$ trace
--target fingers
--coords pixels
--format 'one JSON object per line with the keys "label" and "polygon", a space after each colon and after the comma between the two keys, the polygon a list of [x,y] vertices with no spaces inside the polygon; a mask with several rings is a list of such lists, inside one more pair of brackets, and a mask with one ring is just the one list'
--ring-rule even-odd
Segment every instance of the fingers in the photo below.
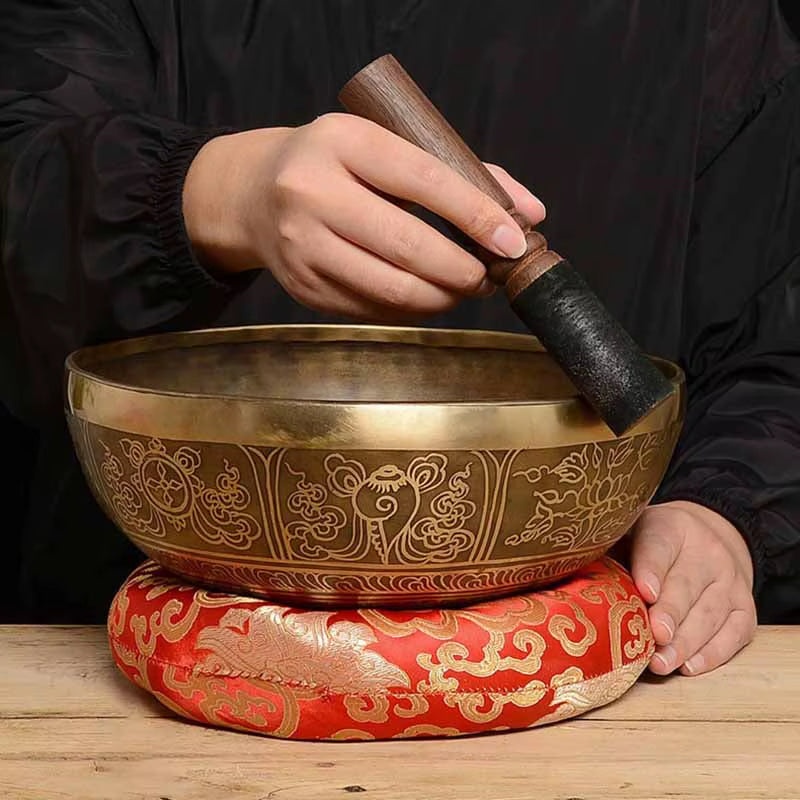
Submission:
{"label": "fingers", "polygon": [[454,307],[461,300],[460,296],[411,273],[393,266],[377,256],[338,236],[333,231],[323,230],[308,234],[316,238],[309,250],[313,255],[307,262],[293,265],[285,287],[297,299],[304,304],[333,310],[326,304],[331,285],[338,287],[340,295],[344,289],[348,296],[364,300],[364,312],[380,307],[384,319],[414,319],[442,312]]}
{"label": "fingers", "polygon": [[745,608],[732,611],[716,634],[689,659],[682,665],[681,672],[687,675],[695,675],[711,671],[725,663],[729,660],[752,640],[756,630],[756,617],[753,608]]}
{"label": "fingers", "polygon": [[[405,203],[423,207],[456,226],[486,248],[504,257],[519,257],[527,248],[521,229],[505,209],[440,160],[371,122],[347,115],[330,114],[293,132],[266,161],[269,178],[265,200],[266,214],[250,213],[259,203],[247,203],[245,229],[256,246],[251,248],[293,297],[311,308],[363,318],[420,319],[452,308],[465,296],[490,295],[494,289],[480,260],[400,206]],[[523,214],[535,224],[545,216],[543,204],[501,168],[491,164],[491,169]]]}
{"label": "fingers", "polygon": [[319,312],[348,319],[377,324],[415,324],[421,321],[421,316],[410,311],[390,309],[383,305],[371,302],[358,293],[352,291],[321,274],[308,271],[308,276],[298,279],[296,270],[276,277],[291,296],[305,306]]}
{"label": "fingers", "polygon": [[730,601],[725,588],[718,583],[713,583],[705,589],[686,615],[669,644],[659,648],[653,658],[651,669],[655,674],[667,675],[682,665],[709,642],[723,626],[731,613]]}
{"label": "fingers", "polygon": [[386,261],[450,292],[465,296],[491,294],[493,288],[480,261],[418,218],[376,195],[357,181],[343,182],[337,191],[337,202],[320,209],[321,220],[335,233]]}
{"label": "fingers", "polygon": [[740,534],[727,521],[707,510],[676,502],[650,508],[642,516],[634,532],[631,570],[638,588],[651,606],[649,612],[652,630],[658,646],[649,667],[656,674],[666,675],[679,668],[684,675],[693,675],[713,669],[728,660],[752,638],[757,620],[752,592],[752,581],[740,563],[743,544]]}
{"label": "fingers", "polygon": [[[348,135],[338,135],[338,146],[342,163],[357,177],[377,189],[399,199],[415,202],[449,221],[481,245],[502,257],[519,258],[525,253],[527,245],[521,229],[506,210],[437,158],[375,124],[350,118]],[[332,119],[328,125],[342,125],[342,119]]]}
{"label": "fingers", "polygon": [[516,180],[503,168],[495,164],[485,163],[487,168],[510,196],[518,211],[524,215],[534,226],[543,221],[546,215],[545,205],[523,185]]}
{"label": "fingers", "polygon": [[656,639],[659,644],[671,644],[679,628],[707,588],[713,583],[715,575],[714,565],[698,551],[690,548],[684,548],[669,571],[664,581],[663,588],[650,612],[651,620],[654,626],[668,632],[666,637]]}
{"label": "fingers", "polygon": [[[634,533],[631,572],[637,588],[647,602],[653,604],[661,597],[668,573],[679,557],[683,544],[683,537],[671,522],[670,515],[665,515],[662,510],[654,507],[645,510],[637,523]],[[665,612],[661,615],[651,615],[654,635],[658,644],[668,645],[677,630],[677,622]]]}
{"label": "fingers", "polygon": [[666,575],[676,560],[680,552],[682,541],[675,536],[668,519],[663,518],[656,508],[648,508],[637,521],[634,532],[634,556],[632,566],[632,574],[637,587],[648,602],[655,602],[660,594]]}

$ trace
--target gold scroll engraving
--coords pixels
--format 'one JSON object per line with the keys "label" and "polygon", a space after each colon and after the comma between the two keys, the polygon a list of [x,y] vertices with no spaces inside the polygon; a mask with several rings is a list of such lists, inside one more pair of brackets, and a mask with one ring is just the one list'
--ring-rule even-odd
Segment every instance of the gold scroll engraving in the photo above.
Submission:
{"label": "gold scroll engraving", "polygon": [[[100,502],[121,529],[151,557],[186,578],[223,589],[238,590],[283,601],[294,598],[316,603],[348,604],[415,603],[470,601],[543,585],[581,567],[603,554],[628,529],[657,486],[679,428],[619,440],[543,450],[412,452],[292,450],[220,443],[176,442],[118,433],[83,422],[72,422],[87,478]],[[565,647],[581,647],[580,641],[565,638]]]}

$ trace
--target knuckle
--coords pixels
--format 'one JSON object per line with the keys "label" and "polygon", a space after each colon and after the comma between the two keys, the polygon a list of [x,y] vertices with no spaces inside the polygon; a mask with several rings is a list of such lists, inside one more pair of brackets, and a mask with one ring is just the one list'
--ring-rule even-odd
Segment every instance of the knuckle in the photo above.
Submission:
{"label": "knuckle", "polygon": [[284,250],[297,244],[301,240],[300,229],[301,227],[293,217],[283,215],[275,222],[275,229],[280,248]]}
{"label": "knuckle", "polygon": [[444,164],[438,161],[434,158],[425,154],[417,160],[412,167],[412,171],[417,181],[424,186],[427,191],[438,191],[447,179],[447,169]]}
{"label": "knuckle", "polygon": [[651,621],[654,625],[657,623],[666,623],[665,618],[668,618],[671,622],[670,626],[674,635],[682,622],[684,615],[678,604],[667,598],[661,598],[651,609]]}
{"label": "knuckle", "polygon": [[653,561],[660,561],[662,556],[668,556],[672,562],[681,548],[682,537],[670,520],[670,516],[658,508],[648,508],[640,515],[635,530],[635,546],[642,560]]}
{"label": "knuckle", "polygon": [[412,291],[410,283],[402,274],[398,274],[395,278],[384,286],[380,292],[380,300],[383,305],[391,309],[398,311],[404,311],[412,308]]}
{"label": "knuckle", "polygon": [[486,271],[481,265],[473,265],[459,272],[459,284],[456,289],[464,294],[472,294],[479,291],[486,276]]}
{"label": "knuckle", "polygon": [[405,225],[401,225],[386,236],[387,246],[387,253],[389,260],[396,264],[403,266],[407,266],[414,262],[417,258],[421,248],[420,238],[418,234]]}
{"label": "knuckle", "polygon": [[478,240],[486,239],[500,224],[493,202],[489,197],[482,197],[476,200],[467,217],[464,230],[471,237]]}
{"label": "knuckle", "polygon": [[284,274],[281,275],[280,283],[289,295],[298,300],[302,300],[303,288],[301,284],[298,280],[295,272],[291,270],[287,270]]}
{"label": "knuckle", "polygon": [[728,550],[716,536],[707,537],[702,546],[702,552],[705,560],[712,563],[729,565],[733,566],[732,559]]}
{"label": "knuckle", "polygon": [[322,294],[320,281],[311,270],[304,267],[296,267],[286,272],[284,280],[284,286],[291,295],[305,304],[313,307],[314,304],[321,302]]}
{"label": "knuckle", "polygon": [[670,524],[675,530],[679,532],[686,538],[693,536],[696,532],[697,521],[691,512],[684,508],[680,507],[670,507]]}
{"label": "knuckle", "polygon": [[273,188],[276,207],[280,212],[294,205],[309,194],[314,185],[313,175],[307,174],[306,170],[290,160],[281,166],[273,180]]}
{"label": "knuckle", "polygon": [[337,112],[329,112],[318,117],[309,125],[310,129],[316,134],[327,138],[328,136],[340,134],[348,129],[348,124],[353,120],[349,115]]}
{"label": "knuckle", "polygon": [[704,671],[709,671],[714,669],[723,663],[726,658],[722,648],[716,640],[714,640],[703,647],[701,653],[704,660]]}
{"label": "knuckle", "polygon": [[754,620],[752,623],[747,623],[744,627],[741,644],[742,648],[743,647],[751,642],[754,638],[756,630],[756,624]]}
{"label": "knuckle", "polygon": [[330,112],[319,117],[311,124],[310,129],[313,137],[319,139],[320,143],[331,147],[341,153],[347,152],[351,153],[361,150],[374,150],[377,146],[377,136],[381,133],[381,129],[375,124],[356,116],[337,112]]}

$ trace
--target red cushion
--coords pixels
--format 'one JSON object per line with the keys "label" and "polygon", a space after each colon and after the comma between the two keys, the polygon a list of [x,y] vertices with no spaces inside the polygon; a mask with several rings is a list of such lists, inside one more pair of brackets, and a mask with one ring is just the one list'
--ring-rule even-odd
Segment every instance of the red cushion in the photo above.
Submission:
{"label": "red cushion", "polygon": [[215,593],[185,585],[150,561],[134,572],[116,596],[110,611],[108,629],[114,658],[124,674],[177,713],[203,723],[281,737],[303,739],[375,739],[457,735],[522,728],[570,718],[618,698],[638,679],[655,647],[644,604],[626,571],[607,557],[578,572],[555,587],[460,609],[421,611],[303,610],[230,594]]}

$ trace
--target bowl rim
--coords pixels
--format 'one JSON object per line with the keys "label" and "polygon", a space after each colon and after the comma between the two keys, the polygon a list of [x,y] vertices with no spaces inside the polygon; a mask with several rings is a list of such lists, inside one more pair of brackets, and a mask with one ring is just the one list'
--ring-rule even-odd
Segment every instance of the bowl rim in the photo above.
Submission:
{"label": "bowl rim", "polygon": [[[290,324],[219,327],[153,334],[84,347],[71,352],[65,360],[65,414],[99,426],[157,438],[305,448],[397,449],[525,449],[618,439],[578,394],[550,399],[495,401],[369,401],[350,399],[304,400],[215,392],[189,392],[141,387],[102,376],[102,364],[141,353],[225,343],[243,343],[264,341],[321,342],[355,341],[414,344],[423,346],[546,352],[539,340],[531,334],[473,329],[355,324]],[[622,438],[656,432],[684,419],[685,375],[681,367],[668,359],[646,355],[665,371],[675,391]],[[442,435],[442,414],[461,431]]]}

